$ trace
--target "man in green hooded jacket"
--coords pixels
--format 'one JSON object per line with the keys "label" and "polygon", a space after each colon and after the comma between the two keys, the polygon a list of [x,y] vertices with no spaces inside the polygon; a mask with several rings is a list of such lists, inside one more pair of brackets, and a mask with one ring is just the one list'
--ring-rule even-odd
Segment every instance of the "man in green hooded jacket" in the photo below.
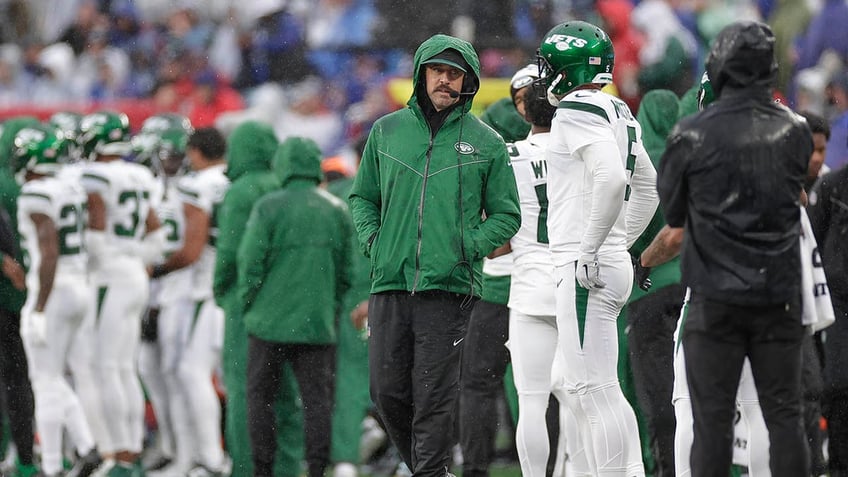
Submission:
{"label": "man in green hooded jacket", "polygon": [[[233,462],[232,477],[249,477],[253,475],[251,452],[247,421],[247,354],[248,340],[236,291],[236,255],[244,234],[245,225],[253,205],[264,195],[280,188],[279,178],[271,172],[271,161],[279,144],[270,125],[254,121],[245,121],[228,136],[227,159],[227,177],[231,180],[231,185],[216,215],[218,226],[217,253],[214,280],[214,293],[218,304],[225,311],[225,332],[223,352],[223,377],[227,392],[227,410],[225,420],[225,437],[228,451]],[[282,443],[279,447],[275,475],[281,477],[295,477],[299,475],[302,452],[302,414],[299,408],[296,384],[289,366],[285,366],[278,407],[288,409],[286,413],[278,413],[278,437]]]}
{"label": "man in green hooded jacket", "polygon": [[361,247],[371,260],[372,285],[368,311],[370,338],[371,395],[387,431],[405,462],[416,476],[445,476],[448,470],[458,396],[460,357],[470,310],[481,292],[482,258],[507,241],[518,230],[520,219],[516,186],[502,138],[468,112],[479,85],[480,59],[467,41],[437,34],[421,44],[414,56],[413,92],[407,107],[378,119],[372,128],[350,197],[352,211]]}
{"label": "man in green hooded jacket", "polygon": [[349,286],[353,228],[347,207],[340,199],[317,187],[323,178],[318,147],[312,140],[293,137],[281,143],[274,158],[274,172],[279,178],[282,188],[265,196],[254,205],[238,253],[238,301],[243,304],[244,323],[249,336],[248,359],[248,420],[253,451],[254,477],[270,477],[276,449],[273,403],[279,389],[282,364],[290,363],[298,383],[303,404],[308,477],[322,477],[329,462],[335,363],[336,322]]}

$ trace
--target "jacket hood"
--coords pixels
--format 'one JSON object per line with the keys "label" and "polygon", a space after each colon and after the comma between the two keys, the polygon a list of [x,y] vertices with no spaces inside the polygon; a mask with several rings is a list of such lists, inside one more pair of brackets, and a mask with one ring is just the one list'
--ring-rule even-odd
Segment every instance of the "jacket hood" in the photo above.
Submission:
{"label": "jacket hood", "polygon": [[509,143],[525,139],[530,131],[531,125],[521,117],[510,98],[502,98],[489,106],[480,116],[480,120],[488,125],[501,135],[505,142]]}
{"label": "jacket hood", "polygon": [[321,150],[313,140],[299,137],[291,137],[279,144],[273,159],[273,170],[284,186],[291,180],[296,178],[305,179],[311,179],[318,183],[322,181],[323,177],[321,166]]}
{"label": "jacket hood", "polygon": [[774,52],[775,38],[771,28],[764,23],[752,21],[740,21],[729,25],[719,32],[706,60],[706,68],[717,99],[725,87],[736,89],[755,87],[764,89],[771,88],[775,83],[777,72],[777,64]]}
{"label": "jacket hood", "polygon": [[256,121],[246,121],[235,128],[228,138],[227,157],[227,176],[232,182],[249,171],[266,171],[271,169],[271,161],[277,149],[278,142],[272,128],[267,124]]}
{"label": "jacket hood", "polygon": [[677,120],[679,101],[675,93],[669,90],[658,89],[649,91],[641,100],[637,116],[637,120],[642,128],[642,137],[644,146],[652,162],[656,166],[665,149],[667,137]]}
{"label": "jacket hood", "polygon": [[[476,52],[470,43],[461,39],[442,34],[437,34],[424,41],[417,50],[414,57],[413,92],[407,105],[416,106],[419,93],[426,95],[422,78],[422,63],[447,49],[454,49],[461,55],[469,67],[463,87],[463,92],[471,92],[475,94],[479,89],[480,63]],[[470,110],[474,94],[460,97],[460,103],[464,103],[464,107],[466,111]]]}

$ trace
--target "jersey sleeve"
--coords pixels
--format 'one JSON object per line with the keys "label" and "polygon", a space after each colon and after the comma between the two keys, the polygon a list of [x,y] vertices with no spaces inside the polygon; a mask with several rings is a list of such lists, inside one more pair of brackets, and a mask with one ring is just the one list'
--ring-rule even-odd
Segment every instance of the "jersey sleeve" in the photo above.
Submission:
{"label": "jersey sleeve", "polygon": [[637,151],[634,167],[630,181],[628,204],[626,213],[627,245],[629,249],[645,230],[653,217],[659,202],[656,186],[656,171],[648,155],[641,146]]}
{"label": "jersey sleeve", "polygon": [[46,187],[39,187],[43,184],[36,184],[31,182],[24,185],[18,198],[18,210],[28,215],[37,214],[43,214],[55,221],[55,200]]}
{"label": "jersey sleeve", "polygon": [[177,185],[177,189],[180,199],[184,202],[192,205],[200,209],[206,213],[211,214],[213,206],[213,198],[209,188],[204,188],[199,175],[192,175],[181,178]]}

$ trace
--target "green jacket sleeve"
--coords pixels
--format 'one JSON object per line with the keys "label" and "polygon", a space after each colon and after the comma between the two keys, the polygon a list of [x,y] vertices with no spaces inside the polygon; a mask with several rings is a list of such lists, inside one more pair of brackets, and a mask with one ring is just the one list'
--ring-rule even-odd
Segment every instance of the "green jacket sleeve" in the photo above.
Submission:
{"label": "green jacket sleeve", "polygon": [[238,275],[238,301],[242,304],[244,313],[249,310],[262,287],[267,274],[267,259],[271,246],[271,229],[262,217],[262,208],[260,202],[252,211],[246,225],[244,236],[238,249],[237,263]]}
{"label": "green jacket sleeve", "polygon": [[374,146],[376,141],[372,140],[376,132],[373,128],[362,157],[359,169],[353,184],[349,198],[353,221],[361,250],[366,256],[370,256],[370,247],[380,227],[381,197],[378,156]]}
{"label": "green jacket sleeve", "polygon": [[505,146],[502,142],[495,150],[495,157],[490,164],[487,182],[485,185],[483,203],[486,218],[479,226],[470,231],[471,245],[475,248],[468,254],[479,260],[507,242],[518,231],[521,221],[517,189],[514,176],[509,163],[509,157]]}
{"label": "green jacket sleeve", "polygon": [[[216,262],[213,285],[213,293],[220,307],[222,298],[232,289],[237,277],[236,258],[239,243],[243,235],[244,225],[242,217],[247,216],[250,211],[236,211],[236,200],[229,191],[218,211],[217,220],[219,228],[216,250]],[[240,226],[236,226],[235,221],[240,222]]]}

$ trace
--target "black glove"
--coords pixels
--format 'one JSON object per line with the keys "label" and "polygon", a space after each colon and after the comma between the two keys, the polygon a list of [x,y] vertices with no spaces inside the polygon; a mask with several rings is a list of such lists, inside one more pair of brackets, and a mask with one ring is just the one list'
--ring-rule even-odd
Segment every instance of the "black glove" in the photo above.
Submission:
{"label": "black glove", "polygon": [[651,268],[642,266],[641,263],[640,257],[631,256],[634,272],[634,281],[639,288],[647,292],[651,288],[652,284],[650,277]]}

